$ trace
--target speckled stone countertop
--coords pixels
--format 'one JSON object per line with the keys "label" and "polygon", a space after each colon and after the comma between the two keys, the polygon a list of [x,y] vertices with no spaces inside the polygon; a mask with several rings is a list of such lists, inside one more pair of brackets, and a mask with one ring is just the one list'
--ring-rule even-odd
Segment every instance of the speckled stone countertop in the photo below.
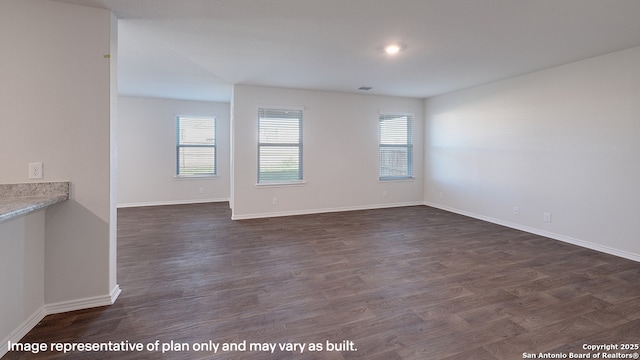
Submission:
{"label": "speckled stone countertop", "polygon": [[46,207],[65,200],[69,199],[69,182],[43,182],[41,183],[0,184],[0,223],[37,211]]}

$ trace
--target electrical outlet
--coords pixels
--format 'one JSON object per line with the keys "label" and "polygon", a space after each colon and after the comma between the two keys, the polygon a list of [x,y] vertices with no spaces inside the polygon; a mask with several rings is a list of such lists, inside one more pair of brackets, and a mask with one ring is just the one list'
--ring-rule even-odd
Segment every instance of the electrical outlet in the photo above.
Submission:
{"label": "electrical outlet", "polygon": [[43,164],[40,162],[36,162],[32,163],[29,163],[29,179],[43,179]]}
{"label": "electrical outlet", "polygon": [[202,194],[204,193],[204,188],[202,187],[199,188],[199,193]]}
{"label": "electrical outlet", "polygon": [[383,191],[382,195],[385,199],[387,196],[387,191]]}
{"label": "electrical outlet", "polygon": [[520,215],[520,208],[516,206],[514,207],[513,208],[513,214],[516,215]]}
{"label": "electrical outlet", "polygon": [[278,199],[277,197],[273,197],[272,202],[273,205],[277,205],[278,203]]}
{"label": "electrical outlet", "polygon": [[551,222],[551,213],[549,212],[544,212],[543,217],[544,221],[547,222]]}

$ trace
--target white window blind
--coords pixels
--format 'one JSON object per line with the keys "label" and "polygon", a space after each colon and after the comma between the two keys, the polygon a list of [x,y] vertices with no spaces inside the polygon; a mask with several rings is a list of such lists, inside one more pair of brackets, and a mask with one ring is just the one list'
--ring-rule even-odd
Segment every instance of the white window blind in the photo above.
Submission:
{"label": "white window blind", "polygon": [[408,178],[413,177],[413,156],[412,133],[412,115],[405,115],[381,114],[379,118],[379,180],[390,180]]}
{"label": "white window blind", "polygon": [[177,139],[176,154],[177,158],[176,173],[179,176],[198,176],[215,175],[217,171],[216,166],[216,122],[215,118],[182,117],[178,116],[176,121],[177,125]]}
{"label": "white window blind", "polygon": [[258,111],[259,125],[258,162],[258,183],[270,183],[301,181],[302,177],[302,110],[293,110],[260,108]]}

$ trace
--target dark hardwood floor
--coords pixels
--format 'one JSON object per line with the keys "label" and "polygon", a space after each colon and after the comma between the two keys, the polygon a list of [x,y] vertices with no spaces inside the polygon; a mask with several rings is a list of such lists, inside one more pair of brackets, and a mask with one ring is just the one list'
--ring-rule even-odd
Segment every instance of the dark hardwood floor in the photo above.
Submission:
{"label": "dark hardwood floor", "polygon": [[[8,353],[3,359],[353,359],[523,359],[526,353],[602,353],[583,349],[584,344],[640,344],[640,264],[561,242],[423,206],[238,221],[231,221],[227,203],[120,209],[118,213],[118,280],[123,292],[114,306],[48,316],[21,341],[91,343],[128,341],[132,343],[187,343],[190,351],[153,352],[80,352]],[[194,351],[194,343],[242,343],[306,343],[305,351],[246,352]],[[327,342],[350,350],[351,345],[358,351],[326,351]],[[323,345],[324,351],[309,352],[309,343]],[[637,351],[618,349],[607,353],[632,354]]]}

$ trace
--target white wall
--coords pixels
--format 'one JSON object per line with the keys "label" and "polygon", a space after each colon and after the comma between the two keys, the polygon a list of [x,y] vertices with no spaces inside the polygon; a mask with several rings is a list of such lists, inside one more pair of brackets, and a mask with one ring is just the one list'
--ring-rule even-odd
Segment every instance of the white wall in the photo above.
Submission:
{"label": "white wall", "polygon": [[[394,206],[422,203],[423,199],[423,101],[418,99],[250,86],[238,85],[234,87],[232,110],[233,154],[232,197],[234,219]],[[258,106],[291,106],[304,107],[303,122],[303,154],[304,186],[256,187],[257,177],[257,116]],[[411,181],[378,182],[378,120],[379,112],[413,113],[415,117],[414,164],[415,179]],[[274,196],[278,198],[277,206],[273,204]],[[383,196],[385,190],[388,196]]]}
{"label": "white wall", "polygon": [[[640,47],[622,51],[426,100],[425,199],[428,204],[549,236],[640,261],[638,206],[640,199],[640,66]],[[552,212],[552,222],[543,222],[543,212]],[[520,207],[520,215],[513,215],[513,206]]]}
{"label": "white wall", "polygon": [[44,165],[44,181],[67,180],[71,182],[71,199],[46,210],[44,254],[44,302],[54,310],[67,310],[87,304],[86,299],[105,304],[109,302],[117,287],[111,267],[116,263],[110,259],[115,234],[110,233],[115,203],[110,202],[110,178],[112,170],[110,159],[110,80],[112,60],[103,56],[110,53],[112,19],[110,11],[49,1],[33,0],[1,0],[0,5],[0,72],[2,76],[0,83],[0,183],[27,182],[28,162],[41,161]]}
{"label": "white wall", "polygon": [[[134,206],[219,201],[228,201],[230,189],[229,119],[230,115],[229,103],[158,99],[135,97],[119,97],[118,110],[118,206]],[[217,176],[202,178],[176,178],[176,115],[197,116],[215,116],[217,120]]]}
{"label": "white wall", "polygon": [[[110,66],[110,103],[109,108],[110,122],[109,126],[110,136],[110,159],[109,194],[110,212],[109,233],[110,237],[109,242],[109,264],[110,272],[109,276],[110,280],[109,285],[110,289],[119,289],[117,282],[117,171],[117,153],[117,142],[118,136],[117,131],[118,116],[117,112],[118,108],[118,86],[117,82],[118,74],[118,20],[114,14],[110,12],[110,59],[111,57]],[[113,292],[112,295],[117,296]]]}
{"label": "white wall", "polygon": [[24,336],[24,330],[20,333],[22,328],[30,328],[24,325],[32,320],[34,324],[41,319],[44,305],[44,258],[45,244],[44,223],[45,213],[44,210],[21,217],[0,224],[0,283],[2,287],[0,291],[0,342],[0,357],[6,352],[9,339],[13,341],[18,340],[11,335]]}

